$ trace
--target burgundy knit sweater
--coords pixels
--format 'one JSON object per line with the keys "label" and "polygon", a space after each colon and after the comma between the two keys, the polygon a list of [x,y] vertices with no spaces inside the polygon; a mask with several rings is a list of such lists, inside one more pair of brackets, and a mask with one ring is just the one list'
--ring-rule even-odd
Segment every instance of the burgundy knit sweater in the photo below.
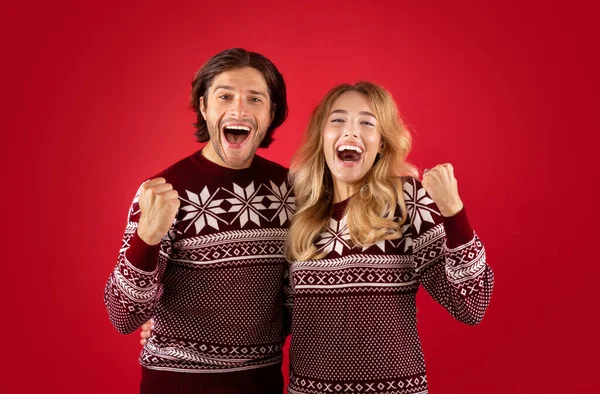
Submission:
{"label": "burgundy knit sweater", "polygon": [[489,303],[493,286],[493,272],[487,264],[483,245],[470,226],[464,209],[453,217],[443,218],[434,202],[429,198],[419,181],[407,177],[404,184],[404,197],[409,217],[402,229],[403,235],[399,240],[378,242],[367,248],[353,247],[346,225],[345,215],[346,201],[336,204],[328,227],[315,243],[328,253],[323,259],[294,262],[291,267],[291,278],[295,295],[290,356],[290,394],[349,393],[382,394],[428,393],[423,355],[417,329],[415,300],[420,285],[455,318],[472,326],[480,322]]}
{"label": "burgundy knit sweater", "polygon": [[181,205],[173,227],[158,246],[149,246],[136,235],[140,213],[137,197],[133,200],[117,264],[106,285],[105,302],[111,321],[120,333],[131,333],[152,317],[155,322],[154,333],[142,350],[139,361],[142,366],[141,393],[282,393],[282,348],[289,324],[284,312],[284,287],[288,268],[282,252],[288,224],[294,209],[294,198],[286,182],[287,169],[257,156],[249,169],[235,170],[223,168],[205,159],[199,151],[153,177],[162,176],[178,191]]}

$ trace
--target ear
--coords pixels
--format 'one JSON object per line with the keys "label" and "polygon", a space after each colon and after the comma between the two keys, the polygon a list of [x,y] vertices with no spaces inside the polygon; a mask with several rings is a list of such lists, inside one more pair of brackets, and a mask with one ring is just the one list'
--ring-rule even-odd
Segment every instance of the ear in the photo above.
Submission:
{"label": "ear", "polygon": [[205,121],[206,121],[206,107],[204,102],[204,98],[202,95],[199,100],[199,108],[202,115]]}

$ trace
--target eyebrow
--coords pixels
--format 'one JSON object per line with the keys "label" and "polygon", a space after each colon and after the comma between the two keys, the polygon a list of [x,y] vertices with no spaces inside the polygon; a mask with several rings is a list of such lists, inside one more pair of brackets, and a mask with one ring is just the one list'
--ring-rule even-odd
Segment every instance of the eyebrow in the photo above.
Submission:
{"label": "eyebrow", "polygon": [[[226,85],[217,85],[214,90],[216,91],[219,89],[224,89],[233,91],[237,90],[234,87]],[[267,94],[265,92],[254,90],[250,90],[247,92],[251,93],[249,94],[260,95],[266,98],[268,98]]]}
{"label": "eyebrow", "polygon": [[[359,115],[364,115],[372,117],[376,119],[375,115],[367,111],[359,111]],[[338,109],[331,112],[330,115],[337,113],[346,114],[347,116],[348,112],[347,110]]]}
{"label": "eyebrow", "polygon": [[249,93],[257,95],[261,95],[265,97],[266,98],[268,97],[266,93],[261,91],[251,90],[249,90]]}

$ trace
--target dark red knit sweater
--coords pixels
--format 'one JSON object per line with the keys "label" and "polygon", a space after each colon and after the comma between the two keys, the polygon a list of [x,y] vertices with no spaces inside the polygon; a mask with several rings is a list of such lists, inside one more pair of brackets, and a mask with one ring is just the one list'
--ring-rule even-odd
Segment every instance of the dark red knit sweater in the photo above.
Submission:
{"label": "dark red knit sweater", "polygon": [[153,177],[162,176],[178,191],[181,203],[174,225],[158,246],[148,246],[137,235],[137,226],[140,213],[136,195],[132,205],[116,267],[110,276],[105,289],[105,303],[112,323],[121,333],[131,333],[152,317],[156,321],[153,335],[142,350],[139,361],[142,366],[142,393],[282,393],[281,361],[283,345],[286,333],[284,313],[284,285],[287,265],[283,255],[283,246],[294,205],[294,199],[286,182],[287,171],[284,167],[256,156],[250,168],[242,170],[227,169],[212,163],[197,152]]}
{"label": "dark red knit sweater", "polygon": [[399,240],[379,242],[367,248],[354,247],[350,239],[345,218],[346,201],[336,204],[328,227],[316,242],[327,254],[323,259],[294,262],[290,270],[295,295],[290,355],[290,394],[352,393],[387,394],[428,393],[424,361],[416,325],[416,295],[420,285],[458,320],[468,324],[476,324],[482,319],[490,299],[493,286],[493,272],[487,264],[483,245],[471,228],[464,210],[450,218],[443,218],[434,202],[428,196],[419,181],[409,177],[404,184],[404,198],[409,217],[402,229],[404,235]]}

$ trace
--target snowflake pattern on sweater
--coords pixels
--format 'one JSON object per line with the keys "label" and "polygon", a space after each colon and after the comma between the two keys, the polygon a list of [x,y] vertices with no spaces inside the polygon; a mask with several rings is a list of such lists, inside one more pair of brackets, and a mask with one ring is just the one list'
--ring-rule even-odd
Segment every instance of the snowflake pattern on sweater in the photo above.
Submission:
{"label": "snowflake pattern on sweater", "polygon": [[245,170],[227,170],[207,161],[198,152],[160,173],[179,193],[181,205],[171,230],[155,248],[147,245],[136,235],[140,215],[138,199],[139,192],[133,200],[117,263],[105,287],[105,303],[112,323],[121,333],[131,333],[152,317],[155,321],[153,335],[142,349],[139,362],[146,368],[164,371],[205,373],[248,370],[281,363],[283,344],[290,326],[285,308],[286,302],[287,265],[282,252],[289,222],[295,208],[293,195],[286,181],[287,169],[256,156],[252,166]]}
{"label": "snowflake pattern on sweater", "polygon": [[294,296],[293,322],[290,355],[290,394],[354,393],[390,394],[427,393],[427,381],[424,361],[416,323],[416,295],[420,285],[457,320],[472,325],[480,322],[490,301],[493,284],[493,272],[487,264],[483,244],[471,228],[464,210],[451,218],[444,218],[417,179],[405,178],[402,186],[408,216],[401,239],[380,242],[366,247],[356,247],[352,245],[346,223],[344,211],[347,202],[336,204],[329,226],[315,243],[327,253],[323,259],[292,262],[290,273]]}

